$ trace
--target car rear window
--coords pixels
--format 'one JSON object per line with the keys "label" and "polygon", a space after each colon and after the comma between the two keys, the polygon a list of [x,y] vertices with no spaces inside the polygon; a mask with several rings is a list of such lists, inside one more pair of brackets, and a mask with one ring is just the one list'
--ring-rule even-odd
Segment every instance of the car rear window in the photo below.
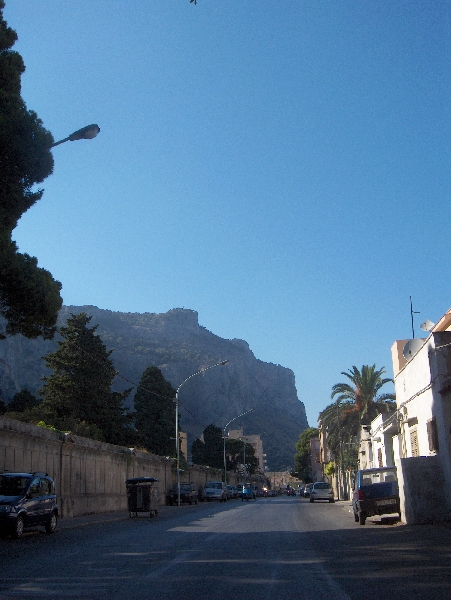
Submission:
{"label": "car rear window", "polygon": [[389,471],[381,470],[376,472],[362,472],[362,485],[373,485],[373,484],[397,481],[396,471],[392,470]]}
{"label": "car rear window", "polygon": [[315,483],[313,487],[315,488],[313,489],[330,489],[331,487],[329,483]]}
{"label": "car rear window", "polygon": [[220,483],[211,482],[207,482],[205,487],[208,488],[220,489],[222,488],[222,484]]}

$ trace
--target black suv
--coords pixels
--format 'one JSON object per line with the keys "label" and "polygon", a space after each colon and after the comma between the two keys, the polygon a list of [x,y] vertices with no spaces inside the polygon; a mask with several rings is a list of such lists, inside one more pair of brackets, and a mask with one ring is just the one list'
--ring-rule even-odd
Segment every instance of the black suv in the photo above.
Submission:
{"label": "black suv", "polygon": [[47,533],[53,533],[57,525],[58,509],[53,480],[47,473],[40,472],[28,473],[22,473],[2,472],[0,476],[0,529],[4,532],[11,534],[16,538],[21,537],[25,527],[31,527],[39,525],[44,526]]}
{"label": "black suv", "polygon": [[[180,483],[180,503],[198,504],[198,493],[193,483]],[[168,494],[166,498],[166,504],[171,505],[178,504],[178,494],[177,485],[174,485],[172,489]]]}

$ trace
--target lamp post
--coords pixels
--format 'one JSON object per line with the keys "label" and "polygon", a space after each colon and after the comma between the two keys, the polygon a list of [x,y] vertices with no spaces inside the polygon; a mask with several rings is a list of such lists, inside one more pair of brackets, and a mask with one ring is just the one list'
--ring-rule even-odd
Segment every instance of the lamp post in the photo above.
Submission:
{"label": "lamp post", "polygon": [[226,458],[226,442],[225,444],[226,438],[225,433],[228,426],[235,420],[249,413],[254,411],[254,409],[251,409],[237,416],[232,419],[224,426],[223,431],[223,439],[224,451],[223,449],[224,457],[224,482],[227,486],[227,479]]}
{"label": "lamp post", "polygon": [[338,500],[340,500],[340,487],[342,492],[344,488],[343,481],[344,477],[343,466],[343,458],[342,441],[341,434],[340,417],[339,406],[339,402],[337,399],[337,417],[339,445],[339,458],[340,462],[339,469],[337,469],[337,476],[339,473],[339,477],[337,482],[338,494]]}
{"label": "lamp post", "polygon": [[92,139],[97,136],[100,131],[100,127],[96,124],[92,124],[84,127],[76,131],[67,137],[59,141],[52,144],[51,147],[52,148],[65,142],[70,141],[74,141],[84,139]]}
{"label": "lamp post", "polygon": [[176,390],[176,395],[174,401],[176,405],[175,428],[176,447],[177,465],[177,495],[178,501],[177,501],[179,508],[181,504],[180,499],[180,451],[179,428],[178,418],[179,412],[179,392],[182,386],[188,381],[192,378],[205,372],[213,368],[218,366],[222,366],[228,363],[228,360],[225,360],[218,363],[200,370],[194,373],[188,377],[180,384]]}

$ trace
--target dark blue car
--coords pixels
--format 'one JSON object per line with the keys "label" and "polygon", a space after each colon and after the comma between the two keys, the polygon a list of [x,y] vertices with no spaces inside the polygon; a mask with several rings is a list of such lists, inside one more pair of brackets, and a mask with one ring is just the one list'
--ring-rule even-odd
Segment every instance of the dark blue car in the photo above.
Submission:
{"label": "dark blue car", "polygon": [[400,513],[400,501],[396,467],[386,467],[361,470],[357,472],[353,492],[352,503],[355,521],[365,526],[366,518],[374,515],[378,515]]}
{"label": "dark blue car", "polygon": [[32,473],[19,473],[5,472],[0,474],[0,528],[3,532],[11,534],[16,538],[21,537],[25,528],[35,526],[44,526],[47,533],[53,533],[57,525],[58,509],[53,480],[47,473],[36,472]]}

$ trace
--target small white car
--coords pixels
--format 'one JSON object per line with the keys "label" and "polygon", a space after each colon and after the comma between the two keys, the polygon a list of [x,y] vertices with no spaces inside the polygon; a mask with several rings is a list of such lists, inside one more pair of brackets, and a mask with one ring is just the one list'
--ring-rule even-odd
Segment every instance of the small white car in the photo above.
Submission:
{"label": "small white car", "polygon": [[327,500],[331,503],[335,502],[333,489],[329,483],[325,482],[317,482],[313,484],[313,485],[310,491],[310,502],[312,503],[316,500]]}

